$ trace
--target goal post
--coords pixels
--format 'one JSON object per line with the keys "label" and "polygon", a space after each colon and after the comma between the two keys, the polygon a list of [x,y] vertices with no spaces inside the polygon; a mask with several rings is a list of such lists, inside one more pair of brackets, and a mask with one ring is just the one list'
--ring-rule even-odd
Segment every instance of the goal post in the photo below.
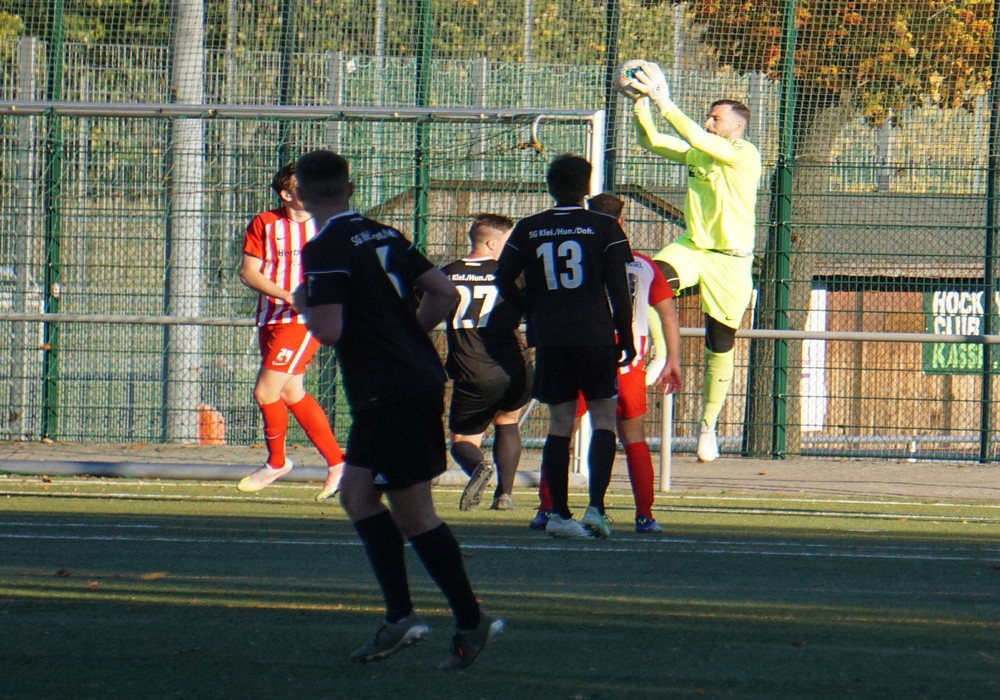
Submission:
{"label": "goal post", "polygon": [[[597,191],[603,176],[604,112],[581,110],[136,103],[37,100],[0,102],[0,252],[15,263],[0,271],[0,351],[10,350],[15,365],[0,369],[0,410],[17,418],[0,428],[0,437],[140,441],[195,441],[199,405],[212,405],[226,416],[228,441],[247,445],[259,439],[258,419],[249,399],[258,360],[248,323],[256,296],[238,281],[243,230],[255,214],[278,205],[268,185],[281,162],[281,138],[288,138],[293,154],[323,147],[347,156],[357,185],[353,206],[415,237],[415,222],[423,222],[426,233],[418,243],[433,261],[443,263],[465,253],[468,215],[487,210],[517,219],[551,205],[543,179],[548,161],[562,153],[578,153],[592,160]],[[60,183],[55,191],[39,177],[53,148],[58,149]],[[47,285],[47,267],[58,264],[58,285]],[[414,177],[418,163],[427,169],[428,178]],[[38,342],[40,334],[57,342]]]}

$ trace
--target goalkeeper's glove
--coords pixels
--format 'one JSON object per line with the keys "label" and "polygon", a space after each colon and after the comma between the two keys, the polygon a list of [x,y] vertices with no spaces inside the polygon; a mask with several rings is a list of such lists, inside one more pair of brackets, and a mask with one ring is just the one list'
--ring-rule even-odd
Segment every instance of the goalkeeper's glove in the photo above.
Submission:
{"label": "goalkeeper's glove", "polygon": [[656,63],[646,62],[634,73],[631,84],[638,92],[648,96],[661,112],[661,114],[671,109],[674,105],[670,95],[670,90],[662,71]]}

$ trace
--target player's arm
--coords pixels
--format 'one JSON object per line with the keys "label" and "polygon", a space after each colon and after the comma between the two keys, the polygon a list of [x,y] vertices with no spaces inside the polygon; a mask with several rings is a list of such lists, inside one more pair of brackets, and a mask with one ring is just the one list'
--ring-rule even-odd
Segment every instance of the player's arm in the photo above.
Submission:
{"label": "player's arm", "polygon": [[671,393],[682,389],[682,381],[680,363],[681,343],[679,322],[673,297],[663,299],[652,307],[659,322],[662,332],[666,347],[666,362],[652,383],[662,393]]}
{"label": "player's arm", "polygon": [[691,147],[708,155],[718,161],[726,163],[735,163],[740,161],[749,150],[735,147],[733,141],[709,132],[685,114],[674,104],[663,112],[663,116],[677,132]]}
{"label": "player's arm", "polygon": [[634,103],[633,110],[633,120],[635,124],[638,142],[642,148],[675,162],[684,163],[686,154],[690,147],[687,142],[669,135],[660,133],[656,127],[651,110],[649,98],[641,98]]}
{"label": "player's arm", "polygon": [[416,313],[417,320],[425,331],[429,332],[451,315],[459,299],[459,294],[455,286],[447,276],[438,268],[430,268],[415,278],[414,285],[421,298]]}
{"label": "player's arm", "polygon": [[498,266],[495,276],[495,282],[501,297],[521,311],[522,315],[526,311],[528,304],[523,288],[516,283],[522,271],[519,250],[508,245],[503,250],[499,258]]}
{"label": "player's arm", "polygon": [[343,329],[343,300],[346,295],[345,289],[346,275],[342,270],[333,272],[306,272],[304,283],[295,290],[292,301],[294,308],[304,317],[306,327],[322,345],[334,346],[340,339]]}
{"label": "player's arm", "polygon": [[610,263],[606,268],[606,291],[611,304],[612,314],[618,336],[618,346],[620,351],[619,366],[627,366],[635,359],[636,353],[633,334],[632,313],[632,300],[625,263]]}
{"label": "player's arm", "polygon": [[244,253],[240,271],[240,279],[243,284],[261,294],[275,298],[288,303],[292,303],[293,295],[291,291],[285,289],[271,281],[262,273],[263,261],[259,258]]}

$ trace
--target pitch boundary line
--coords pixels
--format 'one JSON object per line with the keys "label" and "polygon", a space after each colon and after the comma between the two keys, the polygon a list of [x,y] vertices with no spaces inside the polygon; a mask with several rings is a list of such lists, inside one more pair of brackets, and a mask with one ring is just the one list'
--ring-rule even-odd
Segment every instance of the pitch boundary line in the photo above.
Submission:
{"label": "pitch boundary line", "polygon": [[[762,492],[741,496],[679,494],[673,497],[669,494],[659,494],[660,500],[653,507],[663,510],[696,510],[698,506],[689,507],[682,504],[663,502],[669,499],[695,500],[719,502],[776,501],[788,503],[893,506],[918,506],[928,508],[968,508],[1000,510],[1000,501],[967,499],[971,502],[938,501],[926,496],[901,497],[861,499],[829,498],[823,496],[807,497],[800,496],[788,497],[775,493]],[[0,488],[0,496],[60,498],[95,498],[180,501],[184,500],[217,502],[302,503],[300,498],[271,495],[256,498],[236,493],[229,495],[149,494],[120,491],[112,492],[49,492],[23,491]],[[188,485],[192,482],[143,481],[130,479],[129,484],[137,486],[177,486]],[[296,484],[282,484],[278,488],[315,491],[315,487],[300,486]],[[461,489],[436,487],[445,493],[460,493]],[[724,508],[705,510],[727,512]],[[622,494],[627,494],[627,489],[620,489]]]}
{"label": "pitch boundary line", "polygon": [[[465,542],[461,545],[464,550],[493,551],[554,551],[595,554],[602,553],[616,554],[654,551],[665,554],[700,554],[791,557],[939,561],[981,561],[993,555],[1000,556],[1000,547],[966,548],[967,554],[957,553],[954,547],[942,547],[938,550],[927,547],[871,545],[864,551],[859,551],[857,543],[833,544],[780,541],[763,544],[758,542],[741,543],[733,540],[710,540],[702,541],[686,538],[664,538],[654,541],[619,542],[613,545],[597,540],[588,545],[552,540],[541,543],[522,542],[515,544]],[[361,547],[360,542],[344,540],[319,540],[279,538],[238,538],[119,535],[6,533],[0,532],[0,540],[115,542],[230,545],[328,547]],[[2,522],[0,526],[21,525],[26,523]],[[946,549],[950,554],[942,554]]]}

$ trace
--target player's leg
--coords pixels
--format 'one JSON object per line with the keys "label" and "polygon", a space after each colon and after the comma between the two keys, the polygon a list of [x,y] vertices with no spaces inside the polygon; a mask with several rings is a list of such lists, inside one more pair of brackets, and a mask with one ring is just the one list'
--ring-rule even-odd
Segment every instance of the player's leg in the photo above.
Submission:
{"label": "player's leg", "polygon": [[701,281],[699,287],[702,308],[706,315],[706,355],[703,388],[703,403],[697,452],[698,459],[703,462],[715,461],[719,455],[716,425],[733,378],[735,367],[735,343],[736,333],[752,295],[752,259],[710,252],[705,252],[702,257]]}
{"label": "player's leg", "polygon": [[493,381],[484,383],[454,382],[448,420],[451,433],[450,455],[470,478],[459,499],[459,508],[464,511],[478,507],[483,494],[496,470],[492,464],[487,462],[481,448],[481,441],[496,412],[496,406],[503,394],[505,383]]}
{"label": "player's leg", "polygon": [[344,466],[344,454],[335,437],[328,418],[319,403],[304,389],[304,375],[295,375],[286,384],[282,393],[282,399],[286,404],[289,411],[303,429],[307,437],[324,458],[327,466],[327,473],[323,487],[316,497],[317,502],[321,502],[338,492]]}
{"label": "player's leg", "polygon": [[[454,615],[457,629],[453,641],[453,653],[442,665],[443,669],[468,666],[491,638],[503,630],[503,621],[482,613],[466,573],[459,545],[450,529],[435,512],[430,480],[445,470],[444,435],[442,420],[443,406],[441,395],[435,393],[388,407],[381,414],[383,428],[377,456],[392,514],[401,532],[408,540],[430,576],[445,596]],[[391,435],[387,434],[387,426],[393,426]]]}
{"label": "player's leg", "polygon": [[636,531],[642,533],[658,532],[662,530],[652,517],[652,507],[654,499],[654,470],[643,423],[647,408],[646,373],[641,369],[629,368],[630,371],[619,374],[619,392],[617,404],[617,420],[618,438],[624,448],[628,474],[634,498]]}
{"label": "player's leg", "polygon": [[733,378],[735,367],[735,356],[734,349],[736,330],[725,325],[710,316],[706,316],[706,355],[703,394],[703,403],[697,452],[699,461],[706,462],[713,461],[719,457],[719,453],[716,432],[716,425]]}
{"label": "player's leg", "polygon": [[[545,530],[553,511],[551,494],[548,487],[548,483],[545,474],[545,465],[543,459],[540,469],[538,492],[538,505],[536,514],[529,523],[529,529],[537,531]],[[586,414],[586,403],[582,395],[578,395],[576,406],[572,433],[576,434],[581,417]]]}
{"label": "player's leg", "polygon": [[529,362],[513,371],[497,412],[493,419],[494,431],[493,459],[498,473],[492,508],[506,510],[513,507],[512,494],[516,475],[519,465],[522,449],[519,421],[523,410],[531,398],[531,383],[533,371]]}
{"label": "player's leg", "polygon": [[372,463],[376,464],[380,454],[374,450],[384,429],[381,423],[382,417],[377,410],[358,412],[352,423],[348,440],[348,460],[343,472],[341,483],[340,500],[364,548],[373,573],[383,595],[385,610],[384,622],[370,641],[353,652],[350,657],[352,661],[362,662],[379,661],[388,658],[401,650],[426,638],[430,630],[413,610],[405,561],[405,540],[374,482],[377,474],[371,469],[357,465]]}
{"label": "player's leg", "polygon": [[496,471],[494,465],[487,463],[481,448],[482,433],[471,435],[452,433],[450,452],[453,458],[470,477],[464,488],[459,500],[459,510],[466,511],[474,509],[479,506],[482,496]]}
{"label": "player's leg", "polygon": [[542,472],[552,500],[552,513],[546,526],[546,532],[555,537],[583,538],[588,536],[586,529],[573,519],[568,503],[568,489],[571,440],[574,428],[577,398],[579,390],[579,359],[581,348],[569,347],[541,347],[536,349],[536,359],[533,392],[535,398],[549,407],[549,426],[542,452]]}
{"label": "player's leg", "polygon": [[452,432],[450,436],[450,455],[467,476],[471,476],[477,467],[486,460],[481,448],[482,433],[476,434],[463,434]]}
{"label": "player's leg", "polygon": [[296,348],[293,361],[289,366],[290,378],[281,388],[281,399],[286,405],[289,411],[303,429],[307,437],[323,456],[328,469],[323,488],[315,497],[320,503],[337,492],[342,475],[344,458],[343,452],[335,438],[328,418],[321,406],[305,389],[304,373],[321,344],[300,324],[292,324],[281,330],[284,346]]}
{"label": "player's leg", "polygon": [[259,371],[253,391],[254,398],[260,408],[263,419],[263,433],[267,456],[266,464],[274,468],[281,468],[286,463],[285,443],[289,420],[289,414],[287,406],[281,397],[284,386],[293,379],[292,375],[262,367]]}
{"label": "player's leg", "polygon": [[513,507],[512,492],[522,450],[522,444],[518,422],[520,410],[498,412],[494,420],[494,431],[493,460],[497,470],[497,483],[494,494],[492,509],[503,510],[508,510]]}
{"label": "player's leg", "polygon": [[698,284],[700,280],[700,259],[699,250],[687,241],[681,240],[669,244],[655,254],[653,260],[671,287],[675,294],[681,290]]}
{"label": "player's leg", "polygon": [[258,339],[261,355],[261,364],[253,391],[254,399],[262,413],[264,441],[268,456],[263,467],[243,478],[237,485],[238,489],[245,492],[255,492],[265,488],[292,469],[292,463],[285,455],[285,442],[289,420],[287,407],[281,397],[283,388],[294,376],[287,371],[293,350],[284,347],[279,328],[275,326],[265,326],[258,329]]}
{"label": "player's leg", "polygon": [[618,384],[617,348],[598,347],[581,354],[586,368],[580,385],[591,420],[592,430],[588,455],[589,477],[589,505],[581,521],[597,537],[608,537],[611,533],[605,512],[604,499],[610,483],[616,449],[616,415]]}
{"label": "player's leg", "polygon": [[542,451],[541,470],[551,502],[551,514],[546,527],[546,532],[558,537],[586,537],[586,532],[573,518],[568,502],[569,468],[571,456],[571,444],[576,402],[573,400],[549,405],[550,418],[548,431]]}

